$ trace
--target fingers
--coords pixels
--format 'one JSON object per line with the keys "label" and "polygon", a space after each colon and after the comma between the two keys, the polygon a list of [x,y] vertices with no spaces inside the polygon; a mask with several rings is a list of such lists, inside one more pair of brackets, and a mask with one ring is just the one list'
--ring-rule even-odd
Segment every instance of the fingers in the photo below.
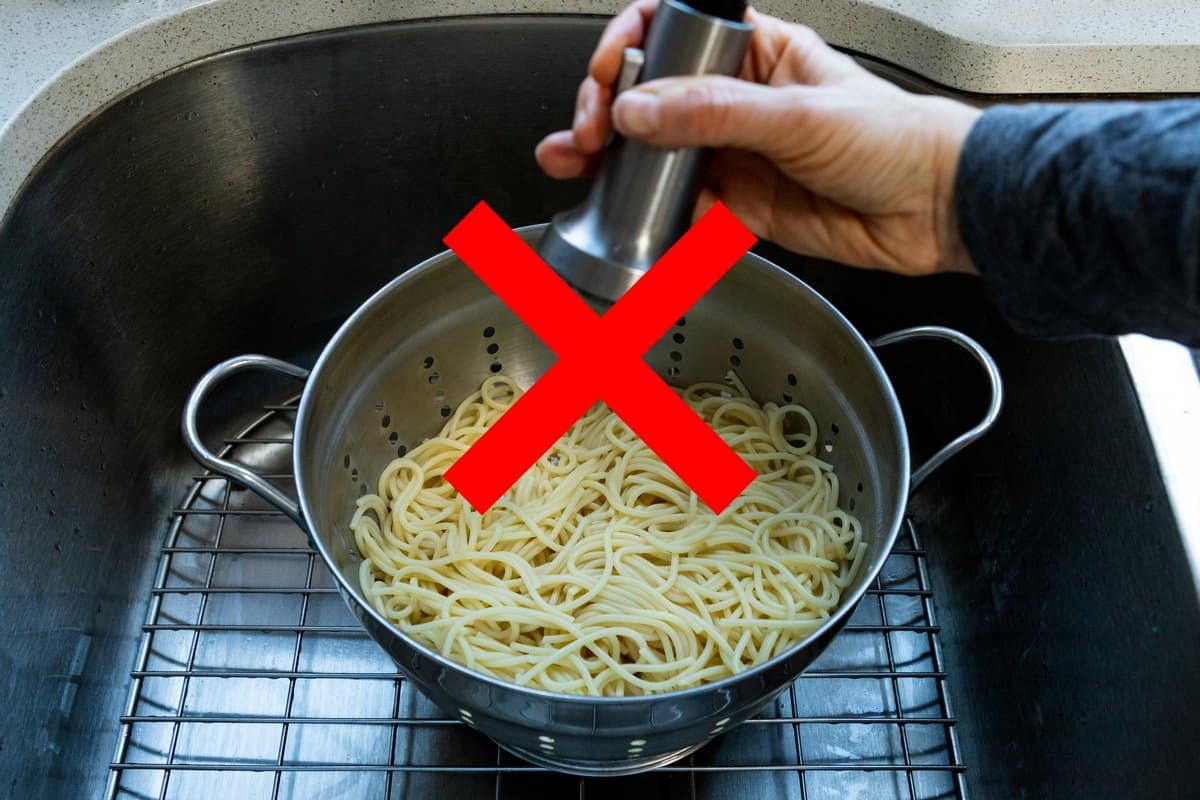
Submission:
{"label": "fingers", "polygon": [[793,140],[796,128],[804,122],[805,100],[822,90],[811,87],[772,88],[730,78],[716,76],[658,79],[621,93],[612,108],[613,123],[623,135],[663,147],[730,147],[758,152],[769,157],[782,158]]}
{"label": "fingers", "polygon": [[597,155],[580,152],[575,145],[572,131],[559,131],[546,136],[535,148],[535,157],[539,165],[549,176],[560,179],[572,178],[591,173],[595,167]]}
{"label": "fingers", "polygon": [[[744,78],[784,85],[842,82],[869,75],[852,60],[829,47],[810,28],[785,22],[750,10],[746,17],[756,28],[755,38],[741,73]],[[584,155],[599,152],[609,140],[613,127],[613,85],[618,77],[624,47],[641,45],[660,0],[638,0],[611,20],[605,30],[589,65],[589,73],[579,88],[572,127],[575,149]],[[690,109],[702,122],[719,113],[719,107],[737,99],[730,90],[715,84],[711,87],[683,91],[708,93],[706,107]],[[677,116],[672,109],[686,110],[687,100],[668,94],[668,114],[672,120]],[[638,116],[628,118],[627,135],[650,139],[650,132],[637,133]],[[642,103],[643,97],[633,96],[626,105]],[[654,143],[669,145],[668,141]]]}
{"label": "fingers", "polygon": [[[693,224],[701,218],[720,198],[715,188],[703,187],[699,195],[693,213]],[[752,228],[750,229],[757,235],[761,234]],[[725,203],[727,207],[730,205]],[[736,212],[733,213],[737,216]]]}
{"label": "fingers", "polygon": [[588,154],[598,152],[608,140],[612,129],[610,108],[613,97],[613,88],[619,74],[624,48],[641,44],[658,4],[658,0],[639,0],[618,14],[608,23],[589,64],[589,73],[580,86],[572,129],[577,150]]}
{"label": "fingers", "polygon": [[768,239],[773,238],[774,206],[780,181],[787,181],[769,160],[757,154],[741,150],[715,150],[710,159],[706,186],[697,202],[697,217],[719,199],[758,237]]}
{"label": "fingers", "polygon": [[[589,64],[588,74],[578,90],[572,128],[575,154],[592,154],[600,151],[608,140],[612,130],[610,108],[613,96],[613,87],[619,74],[624,47],[640,45],[658,4],[658,0],[639,0],[618,14],[608,23]],[[556,140],[546,152],[551,164],[559,164],[558,158],[564,153],[557,147],[562,143]]]}
{"label": "fingers", "polygon": [[578,93],[575,114],[572,127],[575,147],[582,153],[595,153],[600,151],[607,141],[611,132],[611,113],[612,91],[611,87],[601,85],[595,78],[588,76],[582,83]]}
{"label": "fingers", "polygon": [[608,23],[589,64],[589,75],[603,86],[610,87],[616,82],[619,73],[623,48],[640,46],[650,22],[658,5],[658,0],[638,0],[618,14]]}

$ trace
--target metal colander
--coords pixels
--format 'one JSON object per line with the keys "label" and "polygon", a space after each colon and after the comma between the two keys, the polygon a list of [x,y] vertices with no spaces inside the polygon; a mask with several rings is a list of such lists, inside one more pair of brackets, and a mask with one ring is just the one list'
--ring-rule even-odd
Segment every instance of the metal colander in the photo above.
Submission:
{"label": "metal colander", "polygon": [[[627,774],[670,763],[755,714],[778,695],[829,644],[880,570],[898,533],[910,487],[994,424],[1001,404],[1001,383],[993,360],[976,342],[956,331],[931,326],[900,331],[867,343],[839,312],[808,286],[760,257],[748,253],[644,358],[650,366],[672,385],[721,380],[733,368],[758,402],[795,400],[809,407],[820,426],[818,455],[834,464],[842,487],[841,504],[861,519],[867,552],[864,565],[833,616],[809,638],[778,658],[728,679],[691,689],[646,697],[594,698],[562,695],[521,687],[473,672],[430,651],[390,625],[361,596],[358,575],[359,555],[349,525],[358,497],[369,490],[389,461],[438,431],[453,409],[490,375],[502,371],[527,388],[553,363],[554,355],[452,252],[443,252],[401,276],[379,291],[347,320],[323,352],[312,372],[265,356],[242,356],[219,364],[199,381],[188,400],[184,418],[184,438],[200,463],[249,487],[302,525],[338,582],[339,590],[365,629],[419,688],[446,711],[526,760],[575,774]],[[872,348],[910,339],[946,340],[968,350],[985,370],[993,391],[986,418],[937,453],[910,477],[908,436],[895,393]],[[200,405],[211,388],[234,373],[259,367],[306,379],[296,421],[293,461],[298,497],[295,501],[247,467],[216,456],[201,442],[195,423]],[[518,231],[528,243],[536,243],[546,226],[534,226]]]}

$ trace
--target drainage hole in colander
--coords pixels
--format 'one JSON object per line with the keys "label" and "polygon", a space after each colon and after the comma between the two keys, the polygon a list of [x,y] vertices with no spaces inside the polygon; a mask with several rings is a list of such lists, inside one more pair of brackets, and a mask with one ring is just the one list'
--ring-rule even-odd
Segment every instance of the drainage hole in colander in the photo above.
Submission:
{"label": "drainage hole in colander", "polygon": [[680,373],[680,369],[674,366],[670,366],[667,371],[669,376],[674,377],[678,376]]}
{"label": "drainage hole in colander", "polygon": [[494,355],[498,352],[500,348],[498,344],[494,342],[488,344],[486,351],[489,355]]}
{"label": "drainage hole in colander", "polygon": [[832,453],[834,448],[832,440],[826,439],[823,443],[824,451],[827,453]]}
{"label": "drainage hole in colander", "polygon": [[397,457],[403,457],[407,454],[407,449],[406,445],[401,444],[397,449]]}
{"label": "drainage hole in colander", "polygon": [[358,479],[358,472],[357,468],[353,468],[351,472],[351,480],[356,483]]}
{"label": "drainage hole in colander", "polygon": [[740,350],[744,349],[744,344],[742,340],[735,336],[732,340],[732,344],[735,349]]}
{"label": "drainage hole in colander", "polygon": [[439,389],[434,392],[433,399],[436,404],[440,404],[444,403],[446,396],[445,390]]}
{"label": "drainage hole in colander", "polygon": [[852,496],[849,499],[848,503],[848,507],[849,511],[853,512],[856,507],[856,498]]}
{"label": "drainage hole in colander", "polygon": [[483,329],[482,334],[484,338],[491,338],[495,333],[495,328],[492,326],[488,326]]}
{"label": "drainage hole in colander", "polygon": [[428,382],[431,386],[437,384],[440,379],[440,375],[436,371],[430,373],[428,377]]}
{"label": "drainage hole in colander", "polygon": [[[360,485],[359,496],[361,497],[367,495],[368,491],[367,485],[364,483]],[[853,506],[850,507],[853,508]]]}
{"label": "drainage hole in colander", "polygon": [[345,453],[343,461],[344,468],[348,469],[350,468],[351,460],[349,455]]}
{"label": "drainage hole in colander", "polygon": [[492,362],[489,368],[492,373],[499,373],[503,368],[502,362],[496,361]]}
{"label": "drainage hole in colander", "polygon": [[673,333],[673,341],[678,344],[682,344],[685,342],[686,338],[684,334],[680,332]]}
{"label": "drainage hole in colander", "polygon": [[381,426],[386,429],[386,428],[390,427],[390,421],[391,423],[390,415],[384,415],[381,420]]}
{"label": "drainage hole in colander", "polygon": [[429,369],[433,366],[435,361],[433,356],[428,355],[424,358],[423,365],[425,369]]}
{"label": "drainage hole in colander", "polygon": [[864,486],[862,482],[859,482],[856,487],[858,492],[861,493],[864,491]]}
{"label": "drainage hole in colander", "polygon": [[686,325],[686,317],[681,317],[677,320],[676,324],[678,327],[682,327]]}
{"label": "drainage hole in colander", "polygon": [[374,404],[374,409],[376,413],[381,413],[383,410],[383,404],[381,401]]}
{"label": "drainage hole in colander", "polygon": [[672,350],[669,354],[670,360],[677,362],[681,361],[683,356],[681,352],[677,350]]}
{"label": "drainage hole in colander", "polygon": [[781,396],[784,403],[788,404],[792,403],[793,399],[792,395],[787,392],[783,392]]}
{"label": "drainage hole in colander", "polygon": [[787,382],[789,386],[793,387],[797,386],[797,377],[793,373],[788,373],[786,377]]}
{"label": "drainage hole in colander", "polygon": [[399,436],[397,432],[394,431],[389,434],[388,441],[393,446],[397,444],[399,439]]}
{"label": "drainage hole in colander", "polygon": [[732,366],[737,367],[741,365],[741,361],[740,357],[735,354],[730,356],[729,361]]}
{"label": "drainage hole in colander", "polygon": [[831,423],[831,430],[834,435],[838,435],[840,431],[839,426],[835,423]]}
{"label": "drainage hole in colander", "polygon": [[440,410],[440,413],[443,418],[449,417],[452,411],[451,407],[448,405],[443,405]]}

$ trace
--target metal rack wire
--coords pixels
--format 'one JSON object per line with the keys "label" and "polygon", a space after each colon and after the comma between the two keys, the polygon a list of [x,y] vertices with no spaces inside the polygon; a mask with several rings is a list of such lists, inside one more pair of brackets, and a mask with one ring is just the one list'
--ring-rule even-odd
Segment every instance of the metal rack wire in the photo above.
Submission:
{"label": "metal rack wire", "polygon": [[[198,474],[182,503],[173,509],[123,715],[107,793],[108,798],[310,798],[324,797],[433,798],[616,797],[651,791],[665,800],[750,797],[766,800],[868,797],[874,800],[925,800],[966,797],[964,772],[940,649],[924,550],[909,520],[880,577],[834,644],[763,715],[727,733],[682,763],[628,778],[580,779],[526,765],[440,711],[415,690],[353,620],[325,567],[294,524],[246,490],[212,474]],[[284,488],[291,488],[289,445],[295,399],[267,406],[253,424],[225,442],[224,455],[253,464]]]}

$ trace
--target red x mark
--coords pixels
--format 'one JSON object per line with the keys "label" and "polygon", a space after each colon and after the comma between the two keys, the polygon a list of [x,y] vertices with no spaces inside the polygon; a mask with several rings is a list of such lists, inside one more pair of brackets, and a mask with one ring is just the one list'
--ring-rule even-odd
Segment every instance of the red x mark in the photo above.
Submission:
{"label": "red x mark", "polygon": [[446,478],[478,511],[485,511],[526,472],[576,420],[601,398],[713,511],[720,512],[753,480],[755,473],[642,359],[643,354],[755,243],[755,237],[722,204],[716,204],[601,318],[482,201],[443,240],[555,353],[559,360],[444,474]]}

